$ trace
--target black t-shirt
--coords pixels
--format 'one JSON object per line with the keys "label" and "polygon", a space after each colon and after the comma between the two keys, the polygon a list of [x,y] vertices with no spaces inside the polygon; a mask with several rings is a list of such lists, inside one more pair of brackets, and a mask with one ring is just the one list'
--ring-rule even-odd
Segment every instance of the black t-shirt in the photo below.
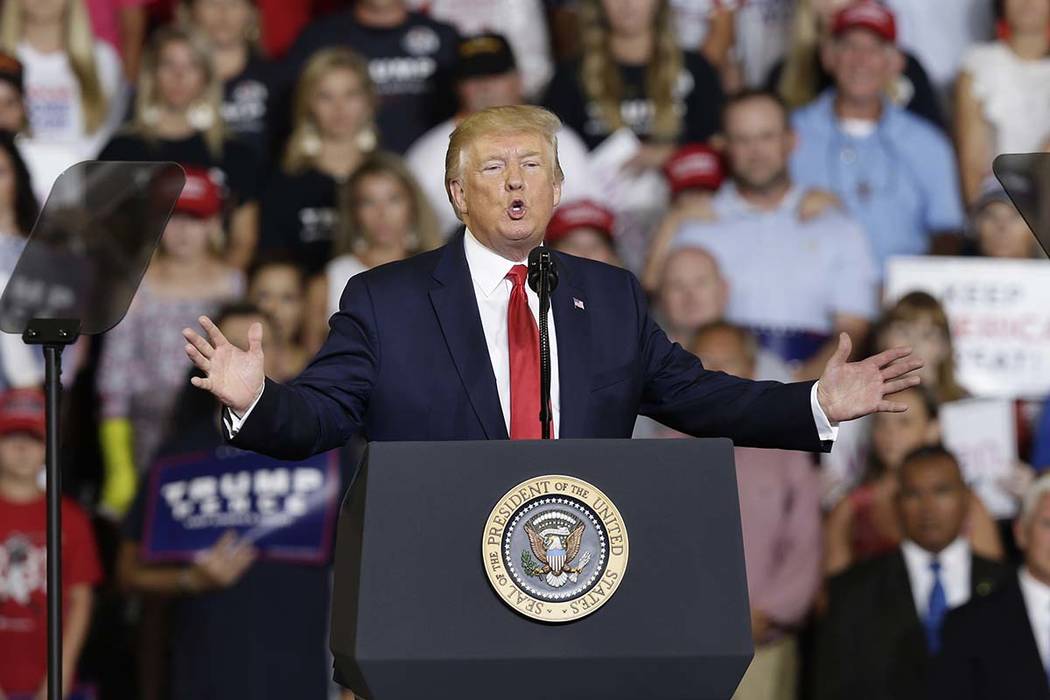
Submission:
{"label": "black t-shirt", "polygon": [[357,22],[351,10],[315,21],[302,32],[284,62],[282,90],[289,90],[312,54],[323,47],[346,46],[368,60],[370,74],[380,100],[376,119],[382,148],[403,154],[418,137],[453,114],[456,106],[452,75],[457,58],[458,35],[454,27],[411,11],[402,25],[392,28],[366,27]]}
{"label": "black t-shirt", "polygon": [[256,201],[259,195],[260,167],[259,157],[252,148],[234,139],[225,139],[220,157],[213,156],[200,131],[187,138],[175,140],[163,139],[149,139],[133,134],[125,133],[116,136],[108,143],[99,156],[99,160],[122,161],[171,161],[187,166],[219,170],[222,174],[235,206]]}
{"label": "black t-shirt", "polygon": [[[682,116],[682,129],[677,141],[681,143],[702,142],[707,140],[719,130],[724,95],[718,74],[707,60],[698,52],[684,51],[682,68],[674,89],[676,109]],[[560,66],[551,82],[544,100],[544,105],[560,117],[564,123],[581,135],[588,147],[592,149],[610,135],[611,131],[597,104],[588,98],[580,80],[580,65],[577,61]],[[623,91],[621,102],[621,114],[624,124],[643,140],[650,137],[654,107],[646,91],[648,65],[619,65]]]}
{"label": "black t-shirt", "polygon": [[274,173],[266,188],[261,207],[259,251],[280,251],[291,256],[311,275],[321,272],[331,256],[332,240],[338,220],[337,201],[337,182],[333,177],[314,169],[309,169],[293,174],[281,170]]}
{"label": "black t-shirt", "polygon": [[230,133],[255,150],[261,161],[268,161],[270,143],[267,123],[270,106],[270,100],[273,71],[271,64],[253,53],[240,74],[226,81],[223,86],[222,117]]}
{"label": "black t-shirt", "polygon": [[[902,87],[906,94],[901,95],[901,106],[913,113],[928,120],[940,129],[945,130],[945,123],[936,94],[927,73],[919,61],[912,54],[905,52],[906,63],[903,75]],[[772,68],[766,82],[766,89],[777,92],[785,63],[781,61]],[[818,65],[819,79],[818,94],[834,85],[834,78],[824,70],[822,65]]]}

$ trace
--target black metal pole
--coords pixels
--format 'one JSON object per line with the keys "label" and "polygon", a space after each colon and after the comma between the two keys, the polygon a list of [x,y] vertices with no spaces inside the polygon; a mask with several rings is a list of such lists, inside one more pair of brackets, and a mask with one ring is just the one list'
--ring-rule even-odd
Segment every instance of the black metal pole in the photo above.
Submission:
{"label": "black metal pole", "polygon": [[63,345],[44,345],[45,363],[46,428],[47,552],[46,562],[48,618],[48,645],[47,649],[48,667],[48,700],[62,700],[62,638],[61,531],[61,472],[59,466],[59,403],[61,388],[61,356]]}
{"label": "black metal pole", "polygon": [[539,326],[541,365],[540,408],[539,419],[541,423],[541,439],[551,439],[552,414],[550,397],[551,389],[551,365],[548,321],[547,317],[550,306],[550,295],[547,276],[543,275],[540,282],[539,303]]}

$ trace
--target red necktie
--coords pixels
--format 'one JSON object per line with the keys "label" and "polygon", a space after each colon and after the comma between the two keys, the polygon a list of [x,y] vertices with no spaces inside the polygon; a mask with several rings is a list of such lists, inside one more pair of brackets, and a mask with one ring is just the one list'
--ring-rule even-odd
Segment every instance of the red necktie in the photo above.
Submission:
{"label": "red necktie", "polygon": [[506,276],[513,284],[508,310],[508,335],[510,374],[510,400],[511,408],[510,439],[538,439],[542,437],[539,417],[540,401],[539,395],[540,380],[539,334],[536,322],[529,307],[525,289],[527,266],[519,264],[514,266]]}

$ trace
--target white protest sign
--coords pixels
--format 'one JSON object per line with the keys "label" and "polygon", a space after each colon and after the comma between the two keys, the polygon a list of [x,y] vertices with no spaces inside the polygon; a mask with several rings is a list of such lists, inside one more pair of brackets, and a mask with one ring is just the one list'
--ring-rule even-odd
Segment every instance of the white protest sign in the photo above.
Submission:
{"label": "white protest sign", "polygon": [[957,380],[971,393],[978,396],[1039,399],[1050,393],[1050,262],[1043,260],[1017,260],[946,257],[899,257],[888,260],[885,293],[887,305],[912,291],[926,291],[941,301],[949,318],[955,351]]}
{"label": "white protest sign", "polygon": [[943,444],[959,459],[965,479],[994,517],[998,519],[1013,518],[1017,511],[1017,500],[1001,486],[1008,478],[1017,460],[1016,429],[1012,401],[1004,399],[968,399],[944,404],[939,413]]}

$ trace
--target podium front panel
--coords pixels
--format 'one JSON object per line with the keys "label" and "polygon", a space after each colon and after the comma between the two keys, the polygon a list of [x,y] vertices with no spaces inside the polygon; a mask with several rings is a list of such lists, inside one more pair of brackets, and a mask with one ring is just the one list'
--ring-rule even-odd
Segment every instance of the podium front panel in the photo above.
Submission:
{"label": "podium front panel", "polygon": [[[421,698],[638,698],[648,700],[680,698],[725,700],[731,696],[753,654],[732,445],[728,440],[594,440],[373,443],[342,506],[337,542],[332,634],[337,679],[369,700]],[[507,491],[525,479],[554,474],[571,476],[593,484],[617,505],[630,538],[629,562],[617,592],[592,614],[572,622],[546,623],[527,618],[506,605],[487,580],[480,544],[489,513]]]}

